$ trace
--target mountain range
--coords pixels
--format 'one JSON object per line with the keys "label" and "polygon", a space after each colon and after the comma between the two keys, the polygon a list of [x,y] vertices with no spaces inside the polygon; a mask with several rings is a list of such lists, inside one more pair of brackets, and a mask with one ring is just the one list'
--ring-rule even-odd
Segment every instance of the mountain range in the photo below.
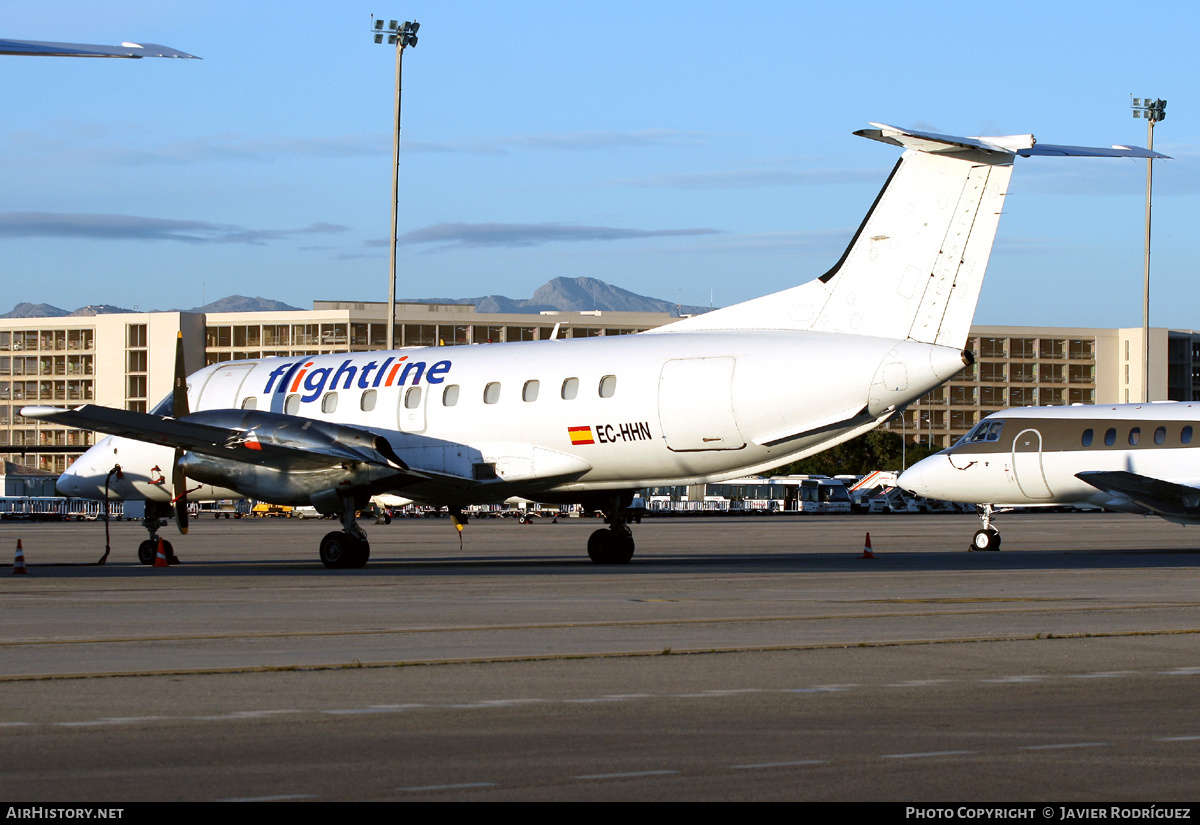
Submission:
{"label": "mountain range", "polygon": [[[474,304],[480,313],[535,313],[545,311],[588,311],[592,310],[695,314],[706,312],[711,308],[691,305],[682,305],[637,294],[593,278],[583,277],[574,278],[558,277],[539,287],[530,299],[513,299],[500,295],[491,295],[473,298],[441,298],[399,299],[403,303],[425,303]],[[20,318],[86,316],[114,313],[129,313],[137,310],[108,305],[91,305],[70,311],[44,303],[36,304],[22,302],[0,318]],[[233,295],[192,309],[168,311],[217,312],[289,311],[301,309],[272,299]]]}

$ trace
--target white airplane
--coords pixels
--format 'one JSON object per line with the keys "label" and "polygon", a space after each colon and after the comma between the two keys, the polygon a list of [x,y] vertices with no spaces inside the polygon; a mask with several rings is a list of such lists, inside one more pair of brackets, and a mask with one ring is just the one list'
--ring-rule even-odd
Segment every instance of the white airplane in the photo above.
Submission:
{"label": "white airplane", "polygon": [[1182,524],[1200,523],[1200,420],[1200,404],[1181,402],[1155,402],[1106,406],[1030,407],[1004,410],[988,416],[953,446],[922,460],[901,475],[898,484],[905,489],[924,496],[981,505],[982,528],[974,534],[971,550],[999,550],[1002,538],[991,522],[994,514],[1007,508],[1075,504],[1161,517]]}
{"label": "white airplane", "polygon": [[1016,155],[1161,156],[1135,147],[1094,149],[1037,144],[1032,135],[966,139],[875,124],[855,133],[905,150],[842,257],[828,273],[797,287],[630,336],[250,360],[213,365],[186,377],[179,348],[175,392],[147,414],[87,405],[73,409],[25,407],[21,415],[111,433],[78,459],[57,483],[66,496],[146,500],[149,537],[138,550],[143,563],[152,561],[158,528],[174,506],[178,526],[186,528],[186,499],[248,497],[340,514],[343,528],[323,537],[319,555],[327,567],[362,567],[370,547],[354,513],[373,495],[388,492],[451,510],[460,531],[462,507],[520,496],[548,503],[577,503],[603,512],[608,526],[590,535],[587,554],[597,563],[628,563],[635,549],[625,512],[637,488],[697,484],[753,474],[807,456],[870,430],[972,362],[963,351]]}

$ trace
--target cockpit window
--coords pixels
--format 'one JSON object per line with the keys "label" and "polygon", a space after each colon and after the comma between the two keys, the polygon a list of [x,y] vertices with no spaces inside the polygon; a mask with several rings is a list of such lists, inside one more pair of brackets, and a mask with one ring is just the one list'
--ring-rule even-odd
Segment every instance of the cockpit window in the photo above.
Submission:
{"label": "cockpit window", "polygon": [[972,430],[963,440],[973,443],[982,442],[991,442],[998,441],[1003,424],[1003,421],[983,421]]}
{"label": "cockpit window", "polygon": [[163,416],[174,416],[173,405],[173,393],[169,393],[166,397],[161,400],[151,411],[152,414]]}

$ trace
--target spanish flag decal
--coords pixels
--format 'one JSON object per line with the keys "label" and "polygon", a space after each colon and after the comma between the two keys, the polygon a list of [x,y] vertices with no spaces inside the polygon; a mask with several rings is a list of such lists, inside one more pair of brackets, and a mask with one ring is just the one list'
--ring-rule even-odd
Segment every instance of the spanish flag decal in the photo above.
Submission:
{"label": "spanish flag decal", "polygon": [[568,432],[572,446],[583,445],[591,445],[595,443],[590,426],[578,426],[574,427],[568,427]]}

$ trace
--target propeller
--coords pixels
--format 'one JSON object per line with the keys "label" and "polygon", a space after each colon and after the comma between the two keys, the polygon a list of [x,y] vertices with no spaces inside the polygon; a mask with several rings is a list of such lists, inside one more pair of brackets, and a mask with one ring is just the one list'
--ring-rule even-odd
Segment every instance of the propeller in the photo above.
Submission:
{"label": "propeller", "polygon": [[[188,520],[186,479],[182,465],[184,450],[175,448],[172,466],[172,487],[177,527],[182,535],[188,533]],[[172,397],[172,416],[177,419],[189,414],[189,408],[186,380],[187,376],[184,360],[184,346],[182,330],[178,332],[177,340],[174,383]]]}

